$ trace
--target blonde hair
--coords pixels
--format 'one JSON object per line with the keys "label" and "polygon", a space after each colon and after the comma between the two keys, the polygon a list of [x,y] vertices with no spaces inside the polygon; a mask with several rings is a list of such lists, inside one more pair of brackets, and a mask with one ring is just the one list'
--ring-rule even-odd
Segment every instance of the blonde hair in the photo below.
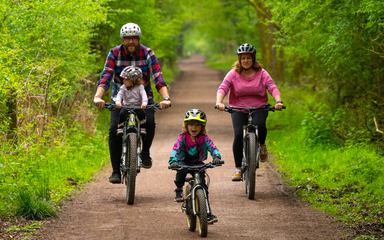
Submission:
{"label": "blonde hair", "polygon": [[132,80],[128,78],[124,78],[123,81],[128,80],[132,82],[133,84],[133,86],[138,85],[144,85],[144,80],[140,78],[135,79],[137,80]]}
{"label": "blonde hair", "polygon": [[[208,130],[205,128],[207,127],[202,124],[199,124],[203,127],[202,128],[200,133],[204,135],[206,135]],[[182,131],[187,132],[188,132],[188,122],[186,123],[184,123],[182,127]]]}

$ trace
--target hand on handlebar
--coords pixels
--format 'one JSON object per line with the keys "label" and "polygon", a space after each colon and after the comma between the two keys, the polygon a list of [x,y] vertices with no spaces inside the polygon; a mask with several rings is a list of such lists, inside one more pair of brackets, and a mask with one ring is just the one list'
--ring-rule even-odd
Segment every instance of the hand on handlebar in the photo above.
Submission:
{"label": "hand on handlebar", "polygon": [[165,100],[163,101],[162,101],[159,103],[160,107],[161,110],[169,108],[171,105],[171,101],[169,100]]}
{"label": "hand on handlebar", "polygon": [[277,103],[276,105],[275,103],[275,108],[276,110],[280,110],[284,108],[284,105],[281,103]]}
{"label": "hand on handlebar", "polygon": [[94,101],[94,104],[98,107],[103,108],[105,104],[105,101],[102,99],[98,97],[95,97],[93,101]]}
{"label": "hand on handlebar", "polygon": [[121,108],[122,104],[120,103],[116,103],[116,107]]}
{"label": "hand on handlebar", "polygon": [[215,108],[221,111],[224,111],[225,109],[225,105],[222,103],[216,103],[216,107]]}
{"label": "hand on handlebar", "polygon": [[181,166],[177,163],[179,162],[172,162],[169,167],[170,169],[174,169],[179,167]]}
{"label": "hand on handlebar", "polygon": [[220,158],[216,157],[212,159],[214,160],[211,162],[215,165],[221,165],[222,163]]}

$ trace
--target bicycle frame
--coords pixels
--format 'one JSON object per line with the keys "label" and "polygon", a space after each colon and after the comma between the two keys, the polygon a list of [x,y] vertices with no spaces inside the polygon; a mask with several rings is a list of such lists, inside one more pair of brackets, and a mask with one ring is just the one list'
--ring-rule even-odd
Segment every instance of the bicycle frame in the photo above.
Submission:
{"label": "bicycle frame", "polygon": [[[136,177],[140,170],[141,136],[140,122],[137,114],[134,110],[141,109],[141,107],[135,106],[121,106],[121,108],[128,111],[128,113],[124,120],[123,135],[122,148],[122,152],[120,164],[120,168],[122,175],[122,179],[121,183],[124,184],[125,183],[127,187],[127,204],[133,204],[134,202],[135,191]],[[111,111],[117,109],[116,105],[112,104],[105,104],[105,107]],[[148,105],[147,108],[155,111],[160,107],[158,103],[154,105]]]}
{"label": "bicycle frame", "polygon": [[[225,111],[230,113],[236,110],[244,111],[248,111],[248,119],[247,124],[243,126],[243,157],[241,169],[241,179],[243,182],[245,177],[245,189],[249,199],[254,199],[256,179],[256,171],[259,167],[259,153],[258,149],[259,141],[259,137],[258,126],[253,124],[253,113],[260,111],[276,111],[275,107],[268,104],[264,105],[266,106],[256,108],[252,107],[240,107],[226,106]],[[287,108],[284,105],[283,109]]]}
{"label": "bicycle frame", "polygon": [[128,114],[126,118],[125,118],[123,130],[123,139],[122,160],[122,170],[125,171],[129,171],[130,167],[129,164],[126,164],[127,154],[127,142],[129,138],[129,135],[134,134],[136,135],[137,142],[137,146],[136,171],[138,174],[140,171],[140,160],[139,156],[141,152],[141,143],[140,138],[141,134],[140,133],[141,131],[138,117],[135,111],[136,107],[129,107],[121,106],[128,110]]}
{"label": "bicycle frame", "polygon": [[[201,237],[206,237],[208,232],[208,223],[207,218],[211,213],[211,209],[210,207],[206,189],[202,185],[202,179],[199,174],[204,170],[208,168],[213,168],[225,163],[221,160],[219,165],[214,165],[212,162],[207,164],[190,166],[188,165],[182,165],[172,169],[169,165],[169,169],[176,170],[176,171],[183,170],[187,170],[193,177],[186,177],[184,181],[189,183],[185,188],[185,196],[184,201],[181,207],[182,211],[186,213],[187,219],[188,229],[191,231],[195,231],[196,227],[196,222],[198,222],[199,229],[199,233]],[[205,173],[208,177],[207,187],[209,184],[209,175]]]}

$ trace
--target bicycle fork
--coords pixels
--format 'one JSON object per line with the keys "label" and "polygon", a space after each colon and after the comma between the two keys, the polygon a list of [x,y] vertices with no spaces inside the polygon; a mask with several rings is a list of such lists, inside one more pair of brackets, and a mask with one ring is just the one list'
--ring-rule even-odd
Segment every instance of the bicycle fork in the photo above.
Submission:
{"label": "bicycle fork", "polygon": [[206,191],[201,185],[200,173],[198,172],[196,172],[194,173],[195,177],[195,186],[192,190],[192,207],[194,215],[197,215],[198,213],[196,210],[196,193],[197,189],[202,189],[204,194],[206,207],[208,215],[212,214],[211,213],[211,210]]}
{"label": "bicycle fork", "polygon": [[211,214],[211,210],[207,195],[206,190],[201,186],[201,182],[199,174],[199,172],[196,172],[195,174],[195,178],[196,184],[193,185],[191,191],[185,198],[184,204],[181,206],[182,212],[187,211],[187,206],[186,208],[187,202],[188,201],[190,201],[192,208],[193,213],[195,216],[199,214],[196,210],[196,193],[197,189],[202,189],[204,194],[207,213],[209,215]]}
{"label": "bicycle fork", "polygon": [[[256,136],[258,136],[258,130],[257,126],[252,125],[252,119],[248,119],[248,124],[247,126],[243,126],[243,159],[241,168],[242,174],[244,173],[246,168],[248,168],[248,162],[249,160],[247,155],[248,141],[249,141],[248,137],[248,133],[252,131],[254,131]],[[257,156],[258,158],[258,152],[256,152]],[[258,163],[257,166],[258,168]]]}

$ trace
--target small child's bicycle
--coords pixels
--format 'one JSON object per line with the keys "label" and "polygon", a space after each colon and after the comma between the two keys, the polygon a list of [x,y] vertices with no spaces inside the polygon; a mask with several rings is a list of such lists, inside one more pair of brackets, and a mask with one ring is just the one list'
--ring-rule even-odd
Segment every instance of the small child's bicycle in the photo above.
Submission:
{"label": "small child's bicycle", "polygon": [[[256,171],[259,166],[259,150],[258,152],[259,145],[258,126],[253,124],[253,113],[259,111],[277,111],[274,106],[267,104],[265,106],[256,108],[252,107],[240,107],[226,106],[225,111],[230,113],[234,110],[243,110],[248,111],[248,124],[243,126],[243,157],[241,171],[243,182],[245,179],[245,189],[249,199],[254,199],[256,182]],[[283,109],[287,108],[284,105]]]}
{"label": "small child's bicycle", "polygon": [[[197,222],[199,229],[199,235],[202,237],[206,237],[208,233],[208,217],[211,213],[209,201],[207,197],[207,193],[201,184],[200,172],[204,171],[205,169],[212,168],[219,166],[225,162],[220,160],[220,165],[216,165],[211,162],[206,164],[189,166],[191,165],[182,165],[173,169],[170,165],[168,168],[176,171],[183,170],[187,170],[193,177],[186,177],[185,182],[188,182],[189,184],[185,186],[185,194],[184,201],[181,207],[182,212],[186,212],[188,229],[191,231],[195,231]],[[209,179],[207,182],[207,186],[209,186]],[[209,177],[205,171],[205,174]]]}
{"label": "small child's bicycle", "polygon": [[[133,111],[142,107],[122,105],[120,109],[126,109],[128,112],[127,116],[124,121],[123,134],[122,149],[122,153],[120,167],[122,179],[121,183],[125,183],[127,188],[126,191],[126,198],[127,204],[132,205],[134,202],[135,190],[136,176],[140,171],[141,164],[140,160],[141,146],[141,133],[140,122],[136,113],[137,112]],[[115,104],[110,104],[106,103],[104,107],[109,109],[110,111],[118,109]],[[154,111],[160,108],[159,103],[154,105],[147,105],[146,109],[150,109]]]}

